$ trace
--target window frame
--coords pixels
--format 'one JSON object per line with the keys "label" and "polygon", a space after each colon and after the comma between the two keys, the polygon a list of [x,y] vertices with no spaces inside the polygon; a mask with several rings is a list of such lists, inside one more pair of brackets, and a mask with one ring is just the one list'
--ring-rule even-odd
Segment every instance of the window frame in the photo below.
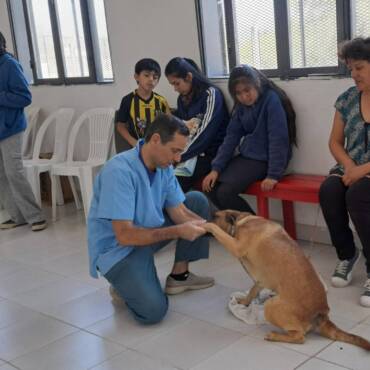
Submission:
{"label": "window frame", "polygon": [[[332,67],[322,67],[294,68],[290,67],[289,33],[288,12],[288,0],[273,0],[274,6],[276,44],[280,47],[276,47],[277,59],[277,69],[260,69],[269,77],[274,77],[286,80],[313,75],[340,76],[348,74],[344,65],[338,61],[338,66]],[[237,56],[237,49],[235,43],[236,38],[235,36],[236,32],[234,22],[234,4],[233,0],[224,0],[225,18],[228,61],[230,70],[236,66]],[[338,44],[351,38],[351,23],[350,0],[336,0],[337,36]],[[201,0],[195,0],[195,6],[197,14],[197,23],[199,34],[199,43],[201,54],[201,59],[203,68],[208,76],[207,59],[204,50],[203,25],[201,7],[202,9]],[[214,79],[221,79],[228,76],[210,78]]]}
{"label": "window frame", "polygon": [[[33,85],[65,85],[88,84],[108,84],[114,82],[114,72],[113,75],[113,79],[105,81],[98,81],[97,77],[94,52],[94,47],[90,25],[90,19],[89,8],[86,0],[80,0],[81,12],[85,43],[88,68],[89,68],[89,76],[85,77],[67,77],[65,71],[63,59],[62,48],[60,40],[60,32],[58,24],[56,5],[54,0],[47,0],[49,5],[50,21],[54,45],[54,49],[57,69],[59,77],[57,78],[39,78],[37,75],[36,60],[34,52],[33,41],[27,4],[27,0],[22,0],[25,24],[30,55],[30,66],[32,71],[33,81]],[[14,34],[13,21],[10,0],[7,0],[7,6],[10,20],[12,27],[12,36],[14,44],[14,48],[16,51],[16,43]]]}

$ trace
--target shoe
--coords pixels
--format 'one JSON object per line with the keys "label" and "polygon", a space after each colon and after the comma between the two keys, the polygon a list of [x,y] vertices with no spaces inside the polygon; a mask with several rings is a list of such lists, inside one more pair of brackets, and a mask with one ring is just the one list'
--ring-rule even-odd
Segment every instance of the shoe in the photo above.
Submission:
{"label": "shoe", "polygon": [[12,220],[7,220],[9,221],[6,221],[0,224],[0,229],[11,229],[16,227],[25,225],[26,223],[17,224],[17,223]]}
{"label": "shoe", "polygon": [[169,295],[173,295],[181,293],[188,290],[193,290],[204,289],[213,286],[215,282],[213,278],[209,277],[200,277],[190,272],[186,280],[182,281],[175,280],[174,278],[169,275],[166,280],[165,292]]}
{"label": "shoe", "polygon": [[111,296],[113,305],[121,306],[125,304],[124,300],[122,298],[118,293],[116,289],[111,285],[110,284],[109,291],[109,292]]}
{"label": "shoe", "polygon": [[32,231],[39,231],[44,230],[47,226],[47,224],[45,220],[41,221],[38,222],[32,223],[31,227]]}
{"label": "shoe", "polygon": [[365,307],[370,307],[370,275],[368,275],[368,279],[366,281],[364,285],[364,291],[361,296],[360,299],[360,304]]}
{"label": "shoe", "polygon": [[349,285],[352,279],[352,272],[355,266],[359,260],[360,258],[360,253],[358,249],[356,248],[355,256],[350,260],[347,260],[339,261],[332,276],[331,280],[332,286],[337,287],[344,287]]}

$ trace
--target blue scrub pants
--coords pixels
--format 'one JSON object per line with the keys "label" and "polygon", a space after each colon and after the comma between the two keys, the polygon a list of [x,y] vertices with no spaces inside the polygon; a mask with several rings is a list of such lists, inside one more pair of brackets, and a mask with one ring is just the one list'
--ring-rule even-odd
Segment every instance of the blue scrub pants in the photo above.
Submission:
{"label": "blue scrub pants", "polygon": [[[127,306],[133,314],[135,319],[144,324],[153,324],[162,320],[168,309],[168,299],[160,284],[154,262],[154,253],[162,248],[170,242],[170,240],[151,245],[138,247],[134,249],[131,253],[111,268],[104,276],[124,300]],[[195,261],[204,258],[208,258],[209,252],[209,236],[203,236],[192,242],[180,239],[176,243],[175,262],[186,261]],[[186,194],[185,206],[193,212],[205,219],[209,220],[209,206],[207,198],[201,192],[190,192]],[[167,216],[164,227],[173,225],[173,223]]]}

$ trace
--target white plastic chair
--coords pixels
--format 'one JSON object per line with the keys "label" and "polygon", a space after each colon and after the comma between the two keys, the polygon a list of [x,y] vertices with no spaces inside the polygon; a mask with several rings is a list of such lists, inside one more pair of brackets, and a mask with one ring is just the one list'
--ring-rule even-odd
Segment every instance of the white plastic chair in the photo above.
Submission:
{"label": "white plastic chair", "polygon": [[[108,157],[113,134],[114,108],[97,108],[89,110],[82,114],[73,126],[70,135],[68,145],[67,158],[66,162],[53,165],[51,172],[52,196],[52,215],[54,222],[56,219],[56,180],[58,176],[68,176],[70,181],[71,186],[77,208],[79,208],[79,202],[78,197],[74,183],[73,177],[78,177],[80,185],[85,216],[87,218],[93,190],[93,178],[106,161]],[[88,124],[89,132],[89,152],[88,159],[84,161],[77,161],[73,159],[75,147],[77,142],[77,134],[84,123]]]}
{"label": "white plastic chair", "polygon": [[35,141],[37,130],[37,124],[40,111],[40,107],[33,106],[26,109],[25,112],[27,122],[27,126],[25,131],[23,135],[22,152],[22,159],[30,159],[32,156],[33,148]]}
{"label": "white plastic chair", "polygon": [[[74,113],[74,109],[68,108],[61,108],[47,117],[41,126],[37,133],[31,160],[23,160],[23,164],[27,178],[32,188],[37,202],[41,206],[40,173],[51,171],[52,165],[66,160],[67,144],[67,138]],[[46,133],[51,124],[55,124],[54,139],[54,147],[53,154],[51,159],[39,159],[42,144]],[[58,182],[58,203],[63,205],[63,195],[61,189],[60,182]]]}

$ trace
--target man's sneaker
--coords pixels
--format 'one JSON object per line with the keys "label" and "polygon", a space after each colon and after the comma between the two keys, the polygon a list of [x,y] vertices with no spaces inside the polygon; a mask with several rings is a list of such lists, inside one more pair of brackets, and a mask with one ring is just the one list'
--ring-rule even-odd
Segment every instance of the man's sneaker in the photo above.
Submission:
{"label": "man's sneaker", "polygon": [[361,296],[360,299],[360,304],[365,307],[370,307],[370,275],[368,275],[368,279],[366,281],[364,285],[364,291]]}
{"label": "man's sneaker", "polygon": [[213,278],[209,277],[200,277],[190,272],[186,280],[182,281],[175,280],[174,278],[169,275],[166,281],[165,292],[170,295],[178,294],[188,290],[193,290],[204,289],[213,286],[215,282]]}
{"label": "man's sneaker", "polygon": [[110,285],[109,290],[110,295],[111,295],[113,305],[121,306],[125,304],[124,300],[122,298],[114,288],[112,285]]}
{"label": "man's sneaker", "polygon": [[12,220],[9,220],[0,224],[0,229],[10,229],[20,226],[27,224],[25,223],[18,224]]}
{"label": "man's sneaker", "polygon": [[44,230],[47,226],[47,224],[45,220],[41,221],[38,222],[32,223],[31,227],[32,231],[39,231]]}
{"label": "man's sneaker", "polygon": [[350,283],[352,279],[352,272],[355,266],[360,258],[360,254],[359,249],[356,248],[355,256],[350,260],[347,260],[339,261],[332,276],[331,280],[332,286],[337,287],[344,287],[350,284]]}

